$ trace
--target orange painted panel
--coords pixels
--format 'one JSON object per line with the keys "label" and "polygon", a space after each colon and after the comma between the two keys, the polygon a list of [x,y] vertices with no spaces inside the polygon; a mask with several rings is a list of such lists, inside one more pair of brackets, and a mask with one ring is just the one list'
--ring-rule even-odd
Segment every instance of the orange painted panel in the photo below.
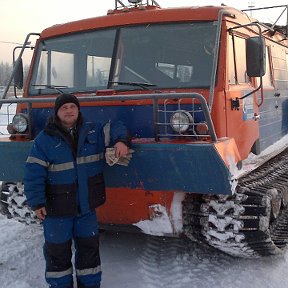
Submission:
{"label": "orange painted panel", "polygon": [[236,163],[240,161],[241,159],[237,146],[234,139],[228,139],[228,138],[223,141],[222,141],[215,143],[215,147],[221,157],[227,166],[232,162]]}
{"label": "orange painted panel", "polygon": [[[259,138],[259,122],[252,119],[244,121],[243,118],[243,100],[240,100],[240,105],[239,110],[231,110],[231,99],[241,98],[246,92],[254,88],[247,86],[246,90],[243,90],[243,87],[236,85],[237,87],[230,87],[230,91],[227,91],[227,108],[228,106],[227,113],[227,137],[234,138],[240,154],[241,159],[247,158],[255,141]],[[258,110],[256,101],[254,99],[254,104],[255,114]],[[234,92],[233,88],[236,90]],[[252,98],[253,96],[249,96]]]}
{"label": "orange painted panel", "polygon": [[130,224],[136,223],[142,220],[146,220],[151,218],[151,209],[149,209],[149,205],[159,204],[167,208],[168,215],[169,213],[174,194],[173,192],[146,191],[140,189],[116,188],[107,188],[106,191],[106,203],[102,206],[97,209],[97,216],[101,224]]}

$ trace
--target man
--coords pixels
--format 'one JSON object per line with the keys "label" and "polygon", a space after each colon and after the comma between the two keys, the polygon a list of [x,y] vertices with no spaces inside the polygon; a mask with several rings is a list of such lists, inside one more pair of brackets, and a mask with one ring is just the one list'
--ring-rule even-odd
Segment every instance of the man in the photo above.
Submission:
{"label": "man", "polygon": [[46,270],[45,277],[50,288],[73,288],[73,266],[71,262],[72,255],[71,246],[74,238],[75,254],[75,267],[78,288],[100,288],[101,276],[98,224],[94,209],[105,202],[105,187],[103,175],[105,144],[108,139],[115,149],[115,157],[117,158],[127,155],[128,151],[127,145],[128,141],[126,128],[119,123],[103,126],[97,123],[85,122],[81,114],[79,100],[72,94],[61,94],[55,101],[55,114],[49,120],[45,128],[36,138],[26,163],[24,181],[25,188],[28,204],[35,212],[38,218],[43,221],[45,243],[43,249],[46,262]]}

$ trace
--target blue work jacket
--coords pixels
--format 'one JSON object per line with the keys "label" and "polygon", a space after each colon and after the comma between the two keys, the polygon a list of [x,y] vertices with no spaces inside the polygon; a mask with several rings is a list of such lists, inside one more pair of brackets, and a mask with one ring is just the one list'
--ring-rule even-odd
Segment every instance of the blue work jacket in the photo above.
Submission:
{"label": "blue work jacket", "polygon": [[109,125],[110,129],[104,129],[104,125],[98,123],[81,121],[76,134],[76,145],[73,145],[73,139],[67,131],[55,124],[55,121],[50,122],[44,130],[36,137],[25,166],[24,189],[28,204],[34,210],[45,207],[48,216],[68,216],[87,213],[105,202],[105,186],[103,174],[103,170],[105,162],[105,142],[107,142],[107,132],[111,146],[119,141],[128,142],[126,127],[119,122]]}

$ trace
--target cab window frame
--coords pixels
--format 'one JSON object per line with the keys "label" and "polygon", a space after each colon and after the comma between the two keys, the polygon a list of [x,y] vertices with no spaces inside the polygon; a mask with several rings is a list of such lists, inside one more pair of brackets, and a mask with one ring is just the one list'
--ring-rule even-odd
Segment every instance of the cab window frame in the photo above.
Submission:
{"label": "cab window frame", "polygon": [[228,38],[229,53],[228,56],[229,61],[228,66],[228,81],[229,85],[251,85],[252,81],[250,77],[247,75],[246,66],[246,38],[248,37],[234,31],[229,33]]}

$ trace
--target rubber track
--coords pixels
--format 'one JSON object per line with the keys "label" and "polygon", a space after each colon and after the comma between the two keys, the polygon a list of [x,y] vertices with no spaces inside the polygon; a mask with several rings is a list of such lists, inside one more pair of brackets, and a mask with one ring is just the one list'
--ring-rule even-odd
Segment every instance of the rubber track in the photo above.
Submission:
{"label": "rubber track", "polygon": [[[28,224],[40,224],[41,222],[36,216],[34,212],[29,208],[28,207],[26,201],[24,201],[21,206],[21,204],[15,202],[14,198],[23,197],[21,196],[21,192],[19,196],[19,189],[23,189],[24,185],[17,187],[16,183],[9,182],[2,184],[2,190],[3,194],[1,194],[1,198],[4,202],[5,203],[1,203],[3,212],[1,213],[6,214],[8,218],[12,218],[20,222]],[[13,191],[11,196],[7,197],[6,195],[8,195],[12,192],[9,191],[11,190]]]}
{"label": "rubber track", "polygon": [[[199,241],[205,241],[210,245],[224,252],[234,256],[247,257],[255,257],[273,255],[282,253],[288,242],[288,219],[287,206],[281,209],[279,216],[269,224],[270,220],[270,199],[267,190],[275,188],[287,198],[288,188],[288,148],[276,156],[272,158],[243,178],[238,180],[238,184],[236,188],[236,194],[225,198],[215,195],[206,195],[195,199],[195,195],[187,194],[183,204],[183,223],[184,233],[190,238],[195,238]],[[235,220],[241,222],[243,226],[236,232],[228,225],[223,233],[227,235],[233,233],[234,237],[232,237],[227,241],[217,238],[207,239],[207,229],[211,231],[217,231],[217,227],[213,227],[208,220],[209,216],[216,216],[219,221],[227,217],[231,217]],[[228,201],[232,201],[245,209],[244,213],[235,216],[233,209],[226,211],[225,215],[218,215],[215,210],[203,211],[202,206],[208,204],[216,200],[219,205],[224,204]],[[239,241],[234,240],[236,236],[241,236],[243,239]],[[242,200],[238,200],[240,196],[244,196]],[[266,226],[264,221],[269,221]]]}

